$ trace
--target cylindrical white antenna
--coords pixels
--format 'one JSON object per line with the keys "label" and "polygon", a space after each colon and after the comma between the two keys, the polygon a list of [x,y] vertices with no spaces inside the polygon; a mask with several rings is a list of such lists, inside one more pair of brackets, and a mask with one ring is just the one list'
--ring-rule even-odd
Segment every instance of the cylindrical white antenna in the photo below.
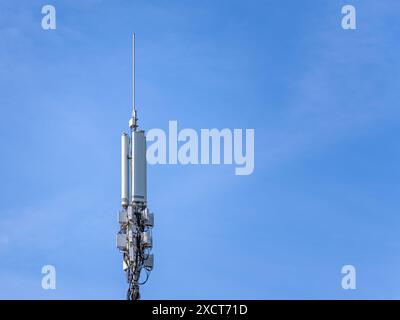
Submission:
{"label": "cylindrical white antenna", "polygon": [[121,137],[121,203],[122,207],[126,208],[128,206],[129,202],[129,161],[128,157],[129,151],[129,137],[127,134],[123,133]]}

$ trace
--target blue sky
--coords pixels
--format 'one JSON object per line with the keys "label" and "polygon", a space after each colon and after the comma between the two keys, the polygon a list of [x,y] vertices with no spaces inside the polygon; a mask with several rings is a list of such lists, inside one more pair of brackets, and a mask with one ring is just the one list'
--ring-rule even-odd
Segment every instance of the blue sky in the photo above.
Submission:
{"label": "blue sky", "polygon": [[[398,59],[400,27],[400,4],[396,0],[330,1],[146,1],[0,1],[0,162],[2,183],[0,189],[0,299],[124,299],[126,290],[120,254],[115,247],[116,218],[120,203],[120,133],[127,130],[131,103],[131,32],[137,34],[137,102],[141,127],[168,129],[168,120],[177,120],[180,128],[255,128],[255,172],[249,176],[234,176],[234,166],[204,166],[161,165],[148,167],[149,206],[155,213],[154,246],[155,268],[148,283],[141,290],[144,299],[311,299],[400,298],[400,260],[399,133],[400,63]],[[341,289],[341,267],[348,263],[357,268],[357,291]],[[53,4],[57,11],[57,30],[41,30],[41,9],[44,4]],[[344,4],[353,4],[357,10],[357,30],[342,30],[341,9]],[[41,268],[49,263],[57,269],[57,290],[43,290]]]}

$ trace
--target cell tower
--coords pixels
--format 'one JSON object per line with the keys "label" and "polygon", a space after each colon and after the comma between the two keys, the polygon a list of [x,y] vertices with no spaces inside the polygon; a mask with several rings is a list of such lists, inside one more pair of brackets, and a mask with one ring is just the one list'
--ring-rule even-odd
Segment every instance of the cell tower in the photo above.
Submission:
{"label": "cell tower", "polygon": [[[146,282],[153,267],[153,256],[150,252],[152,248],[152,228],[154,225],[154,216],[147,207],[146,139],[144,130],[138,130],[138,122],[135,97],[135,34],[133,34],[133,66],[132,70],[133,88],[133,105],[132,116],[129,122],[130,131],[130,135],[123,133],[121,139],[121,202],[122,208],[119,213],[119,217],[120,231],[118,232],[116,240],[118,249],[123,253],[123,269],[126,273],[128,285],[127,300],[140,300],[139,286]],[[141,274],[143,270],[147,273],[142,283]]]}

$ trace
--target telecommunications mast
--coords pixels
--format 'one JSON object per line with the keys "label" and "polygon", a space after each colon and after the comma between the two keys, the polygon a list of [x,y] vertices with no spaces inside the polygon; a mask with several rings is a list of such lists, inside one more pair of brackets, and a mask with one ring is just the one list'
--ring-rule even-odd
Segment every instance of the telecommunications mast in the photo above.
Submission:
{"label": "telecommunications mast", "polygon": [[[146,282],[153,267],[153,256],[150,252],[152,248],[152,234],[151,230],[154,225],[154,216],[147,207],[146,139],[144,130],[138,130],[138,121],[136,108],[135,91],[135,34],[133,34],[133,54],[132,77],[133,81],[132,92],[133,107],[131,120],[129,120],[130,134],[123,133],[121,139],[121,202],[122,208],[119,213],[119,217],[120,231],[118,232],[116,240],[118,249],[123,253],[123,269],[126,274],[128,285],[127,300],[140,300],[139,287]],[[141,274],[144,269],[146,274],[143,280]]]}

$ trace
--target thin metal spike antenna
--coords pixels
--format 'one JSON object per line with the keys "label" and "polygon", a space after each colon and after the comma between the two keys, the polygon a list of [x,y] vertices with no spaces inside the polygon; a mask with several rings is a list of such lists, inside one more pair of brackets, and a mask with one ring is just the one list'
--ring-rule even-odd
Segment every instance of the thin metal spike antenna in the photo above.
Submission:
{"label": "thin metal spike antenna", "polygon": [[135,33],[133,33],[132,38],[132,90],[133,98],[132,96],[133,108],[134,113],[136,110],[135,89]]}
{"label": "thin metal spike antenna", "polygon": [[135,72],[135,33],[133,33],[132,38],[132,117],[129,124],[131,130],[136,131],[138,127],[137,123],[138,119],[137,117],[136,102],[136,93]]}
{"label": "thin metal spike antenna", "polygon": [[[146,139],[144,130],[138,130],[135,96],[135,34],[133,34],[133,66],[132,70],[133,88],[133,107],[132,116],[129,122],[129,126],[131,129],[130,135],[123,133],[121,140],[121,202],[122,208],[119,214],[119,219],[120,229],[117,235],[117,247],[123,254],[123,270],[125,271],[127,279],[129,285],[127,295],[127,300],[139,300],[140,296],[139,287],[147,281],[150,273],[153,268],[154,257],[151,253],[152,245],[152,229],[154,225],[154,216],[147,207],[147,173],[146,150]],[[142,271],[145,271],[146,275],[144,281],[140,283]]]}

